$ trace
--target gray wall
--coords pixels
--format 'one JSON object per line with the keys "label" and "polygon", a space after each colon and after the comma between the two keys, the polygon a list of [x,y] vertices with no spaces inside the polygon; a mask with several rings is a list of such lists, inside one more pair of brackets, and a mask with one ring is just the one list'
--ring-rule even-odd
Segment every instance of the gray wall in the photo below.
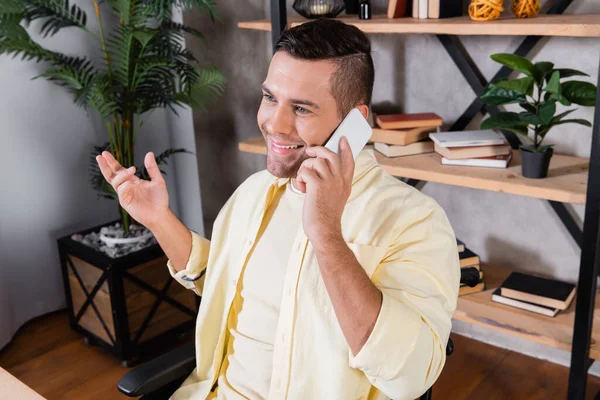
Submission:
{"label": "gray wall", "polygon": [[[4,346],[18,327],[31,318],[64,307],[65,302],[56,241],[59,237],[119,218],[117,202],[97,198],[88,181],[88,158],[93,145],[103,144],[108,137],[101,122],[93,112],[87,113],[73,104],[71,95],[61,88],[42,79],[30,80],[45,70],[41,65],[0,56],[0,135],[3,147],[0,162],[0,187],[2,192],[0,203],[0,349]],[[174,156],[170,165],[165,167],[172,209],[192,229],[203,232],[196,156],[185,154]],[[190,110],[183,110],[178,118],[159,110],[148,119],[136,145],[136,159],[139,166],[146,151],[160,152],[170,147],[183,147],[195,152],[195,141]],[[66,29],[55,36],[42,41],[46,47],[74,55],[99,56],[98,45],[77,29]],[[78,1],[88,13],[90,30],[96,31],[97,25],[91,1]]]}
{"label": "gray wall", "polygon": [[[266,74],[270,57],[270,34],[266,32],[240,30],[235,27],[238,21],[269,18],[267,0],[253,0],[240,7],[237,0],[220,0],[218,7],[225,21],[209,33],[207,44],[194,43],[189,45],[193,50],[224,69],[229,81],[226,95],[209,115],[195,115],[196,129],[206,223],[209,227],[217,213],[232,192],[246,177],[264,167],[264,156],[240,153],[237,149],[237,142],[259,134],[255,119],[260,100],[259,87]],[[424,192],[437,200],[446,211],[457,235],[486,262],[504,265],[520,270],[541,273],[573,282],[577,279],[580,251],[546,201],[530,198],[429,183],[423,187]],[[473,93],[435,36],[431,35],[380,35],[371,35],[376,73],[373,107],[391,105],[401,112],[434,111],[443,117],[446,129],[451,126],[473,99]],[[548,38],[542,40],[533,53],[535,61],[552,61],[558,66],[583,70],[597,80],[600,43],[597,39],[575,38]],[[567,365],[569,359],[566,353],[477,327],[457,322],[453,325],[456,332]],[[519,37],[463,37],[463,43],[486,77],[490,78],[500,66],[488,58],[491,53],[513,51],[523,38]],[[591,129],[575,125],[553,129],[547,138],[559,153],[588,157],[591,143]],[[600,4],[593,0],[574,1],[567,13],[600,13]],[[588,107],[573,114],[580,118],[593,119],[593,112]],[[374,12],[385,12],[387,0],[374,0]],[[580,222],[584,206],[569,207]],[[202,26],[204,19],[189,15],[188,22]],[[510,1],[505,1],[505,15],[511,16]],[[296,15],[290,6],[287,15]],[[470,126],[476,129],[479,119]]]}

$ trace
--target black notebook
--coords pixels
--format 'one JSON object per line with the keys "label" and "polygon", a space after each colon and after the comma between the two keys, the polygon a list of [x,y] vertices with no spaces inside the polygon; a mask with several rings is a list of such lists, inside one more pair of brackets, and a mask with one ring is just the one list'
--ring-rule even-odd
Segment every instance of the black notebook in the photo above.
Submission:
{"label": "black notebook", "polygon": [[501,295],[507,297],[556,308],[563,310],[567,309],[575,295],[576,289],[575,285],[570,283],[548,278],[517,272],[512,272],[501,285]]}
{"label": "black notebook", "polygon": [[428,18],[438,19],[441,18],[446,18],[457,17],[462,15],[463,8],[463,4],[462,0],[429,0],[428,5]]}

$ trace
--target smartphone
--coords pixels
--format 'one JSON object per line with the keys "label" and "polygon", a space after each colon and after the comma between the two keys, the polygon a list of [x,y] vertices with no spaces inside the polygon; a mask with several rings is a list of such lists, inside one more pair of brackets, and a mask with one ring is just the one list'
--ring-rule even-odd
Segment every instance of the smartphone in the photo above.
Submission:
{"label": "smartphone", "polygon": [[339,154],[339,142],[342,136],[346,136],[348,140],[354,159],[355,159],[368,142],[372,135],[372,128],[357,108],[353,108],[342,121],[326,142],[325,147],[337,154]]}

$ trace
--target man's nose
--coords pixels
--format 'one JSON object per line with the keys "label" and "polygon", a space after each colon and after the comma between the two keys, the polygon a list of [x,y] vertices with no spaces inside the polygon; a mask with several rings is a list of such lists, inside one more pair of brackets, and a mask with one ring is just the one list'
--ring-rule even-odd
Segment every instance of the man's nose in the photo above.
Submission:
{"label": "man's nose", "polygon": [[282,106],[278,106],[268,120],[266,125],[269,133],[272,134],[291,134],[293,130],[293,115],[286,108]]}

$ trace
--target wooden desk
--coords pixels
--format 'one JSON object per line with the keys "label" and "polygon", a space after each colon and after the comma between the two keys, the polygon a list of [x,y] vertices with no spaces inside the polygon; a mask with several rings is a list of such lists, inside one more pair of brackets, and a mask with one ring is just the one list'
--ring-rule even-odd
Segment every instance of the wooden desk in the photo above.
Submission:
{"label": "wooden desk", "polygon": [[40,395],[6,371],[0,367],[0,399],[29,400],[45,400],[45,398]]}

